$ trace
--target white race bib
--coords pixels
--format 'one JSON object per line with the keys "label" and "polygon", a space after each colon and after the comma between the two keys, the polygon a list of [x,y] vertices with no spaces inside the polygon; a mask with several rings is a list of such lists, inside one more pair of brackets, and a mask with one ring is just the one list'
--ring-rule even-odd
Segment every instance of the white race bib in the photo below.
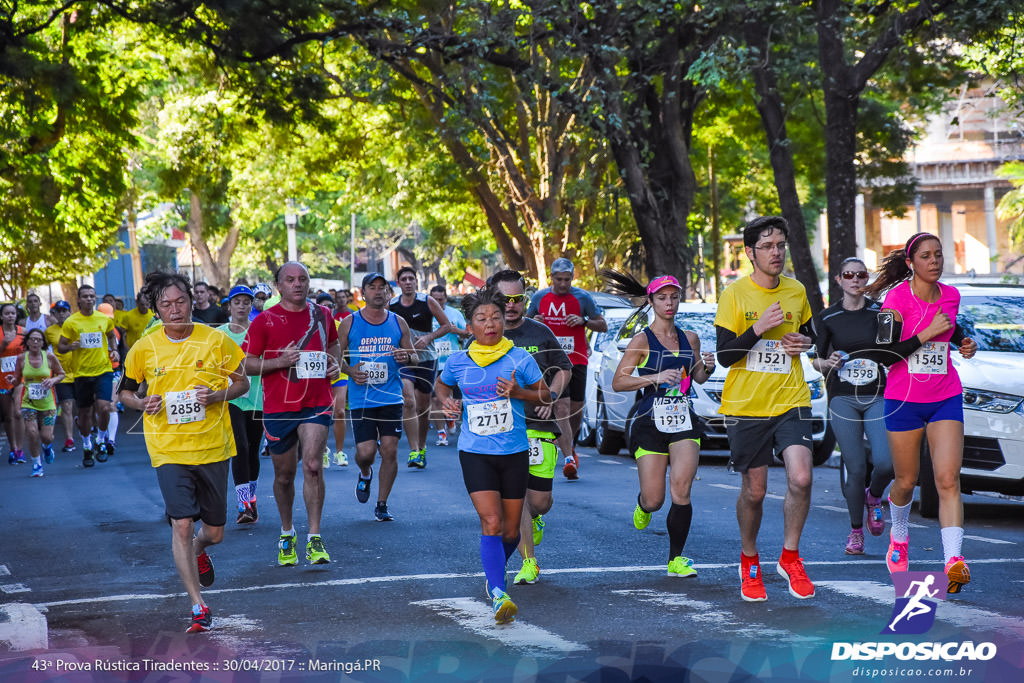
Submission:
{"label": "white race bib", "polygon": [[480,436],[486,436],[509,432],[513,427],[513,414],[510,399],[505,398],[482,403],[467,404],[468,425],[471,432]]}
{"label": "white race bib", "polygon": [[383,384],[388,381],[388,364],[385,362],[373,362],[365,361],[360,364],[360,369],[368,374],[367,383],[372,385]]}
{"label": "white race bib", "polygon": [[27,389],[28,393],[28,398],[33,401],[44,400],[47,396],[49,392],[45,389],[41,383],[34,383],[28,385]]}
{"label": "white race bib", "polygon": [[654,402],[653,418],[657,430],[662,433],[673,434],[692,430],[692,426],[689,407],[689,398],[684,396],[655,397]]}
{"label": "white race bib", "polygon": [[847,361],[838,372],[840,380],[855,386],[863,386],[874,382],[878,379],[879,375],[877,363],[868,359],[857,359]]}
{"label": "white race bib", "polygon": [[450,356],[455,351],[451,339],[444,338],[435,340],[434,347],[436,354],[440,357]]}
{"label": "white race bib", "polygon": [[14,372],[16,368],[17,356],[5,356],[0,359],[0,372],[6,373],[10,373]]}
{"label": "white race bib", "polygon": [[529,438],[529,466],[542,465],[544,461],[544,457],[543,442],[537,438]]}
{"label": "white race bib", "polygon": [[205,407],[197,402],[197,389],[175,392],[167,392],[164,397],[167,414],[168,424],[182,424],[203,421],[205,417]]}
{"label": "white race bib", "polygon": [[102,348],[102,340],[103,334],[99,332],[92,332],[90,333],[82,333],[79,338],[80,348],[87,349]]}
{"label": "white race bib", "polygon": [[926,342],[909,357],[909,372],[913,374],[940,375],[947,375],[948,342]]}
{"label": "white race bib", "polygon": [[757,341],[747,354],[746,361],[746,367],[748,371],[779,374],[788,374],[791,369],[792,358],[785,353],[779,340],[762,340]]}
{"label": "white race bib", "polygon": [[327,356],[326,352],[318,351],[301,351],[299,360],[296,366],[296,376],[300,379],[322,379],[326,377],[327,363]]}
{"label": "white race bib", "polygon": [[575,350],[575,336],[557,336],[556,338],[563,351],[567,354],[572,354]]}

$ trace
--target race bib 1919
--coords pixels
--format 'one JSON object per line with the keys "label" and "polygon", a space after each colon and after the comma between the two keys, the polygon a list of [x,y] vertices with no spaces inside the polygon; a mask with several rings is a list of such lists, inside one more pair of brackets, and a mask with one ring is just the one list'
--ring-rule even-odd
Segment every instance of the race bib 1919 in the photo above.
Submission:
{"label": "race bib 1919", "polygon": [[182,424],[203,421],[205,417],[205,407],[197,401],[197,389],[191,389],[186,391],[172,392],[167,392],[164,398],[166,406],[168,424]]}
{"label": "race bib 1919", "polygon": [[684,396],[670,397],[659,397],[654,399],[653,421],[659,432],[668,434],[679,433],[692,430],[692,426],[690,414],[688,397]]}
{"label": "race bib 1919", "polygon": [[746,367],[747,371],[778,374],[788,374],[791,368],[792,358],[784,352],[781,341],[777,340],[768,340],[763,339],[756,342],[746,356]]}

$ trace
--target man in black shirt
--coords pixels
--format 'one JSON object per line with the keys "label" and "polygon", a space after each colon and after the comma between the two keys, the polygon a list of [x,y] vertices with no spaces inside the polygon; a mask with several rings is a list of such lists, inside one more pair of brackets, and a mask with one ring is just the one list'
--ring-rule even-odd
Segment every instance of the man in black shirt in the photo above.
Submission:
{"label": "man in black shirt", "polygon": [[211,304],[211,293],[209,285],[201,281],[195,284],[193,289],[195,296],[195,301],[192,316],[194,322],[198,322],[213,326],[218,326],[226,323],[230,320],[224,313],[219,303],[216,305]]}

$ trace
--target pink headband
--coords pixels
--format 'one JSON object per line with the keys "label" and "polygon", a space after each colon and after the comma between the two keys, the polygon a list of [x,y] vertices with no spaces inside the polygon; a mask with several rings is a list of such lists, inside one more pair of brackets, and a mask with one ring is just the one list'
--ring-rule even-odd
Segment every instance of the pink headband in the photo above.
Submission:
{"label": "pink headband", "polygon": [[647,294],[652,295],[661,289],[667,286],[672,286],[680,290],[682,289],[677,279],[674,276],[666,275],[664,276],[660,276],[652,280],[647,287]]}
{"label": "pink headband", "polygon": [[916,241],[920,238],[925,237],[929,237],[933,238],[938,239],[934,234],[922,232],[915,235],[911,237],[905,249],[905,254],[909,257],[911,248]]}

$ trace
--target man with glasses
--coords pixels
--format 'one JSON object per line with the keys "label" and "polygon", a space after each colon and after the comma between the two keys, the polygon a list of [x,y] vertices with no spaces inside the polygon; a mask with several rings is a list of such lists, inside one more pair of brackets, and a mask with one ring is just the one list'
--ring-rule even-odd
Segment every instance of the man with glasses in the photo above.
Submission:
{"label": "man with glasses", "polygon": [[563,475],[570,480],[578,480],[579,460],[574,449],[574,443],[582,422],[582,412],[586,390],[586,376],[589,348],[586,337],[587,330],[598,332],[607,331],[607,323],[603,317],[603,312],[587,291],[571,286],[574,275],[574,265],[567,258],[558,258],[551,264],[551,287],[538,291],[531,300],[526,315],[548,326],[558,340],[573,365],[567,396],[563,396],[555,403],[555,414],[561,433],[558,441],[564,456]]}
{"label": "man with glasses", "polygon": [[784,503],[784,546],[776,569],[787,581],[790,594],[801,599],[814,597],[814,586],[807,576],[797,549],[810,505],[812,474],[812,438],[809,389],[804,378],[800,356],[812,343],[811,311],[803,285],[794,279],[781,275],[786,259],[788,225],[782,217],[770,216],[751,220],[743,229],[745,252],[753,267],[753,273],[729,285],[720,296],[716,317],[718,361],[729,369],[719,412],[727,416],[727,432],[731,451],[730,468],[742,474],[742,484],[736,507],[741,539],[741,597],[747,601],[766,601],[757,547],[767,483],[767,470],[777,452],[785,464],[788,487]]}

